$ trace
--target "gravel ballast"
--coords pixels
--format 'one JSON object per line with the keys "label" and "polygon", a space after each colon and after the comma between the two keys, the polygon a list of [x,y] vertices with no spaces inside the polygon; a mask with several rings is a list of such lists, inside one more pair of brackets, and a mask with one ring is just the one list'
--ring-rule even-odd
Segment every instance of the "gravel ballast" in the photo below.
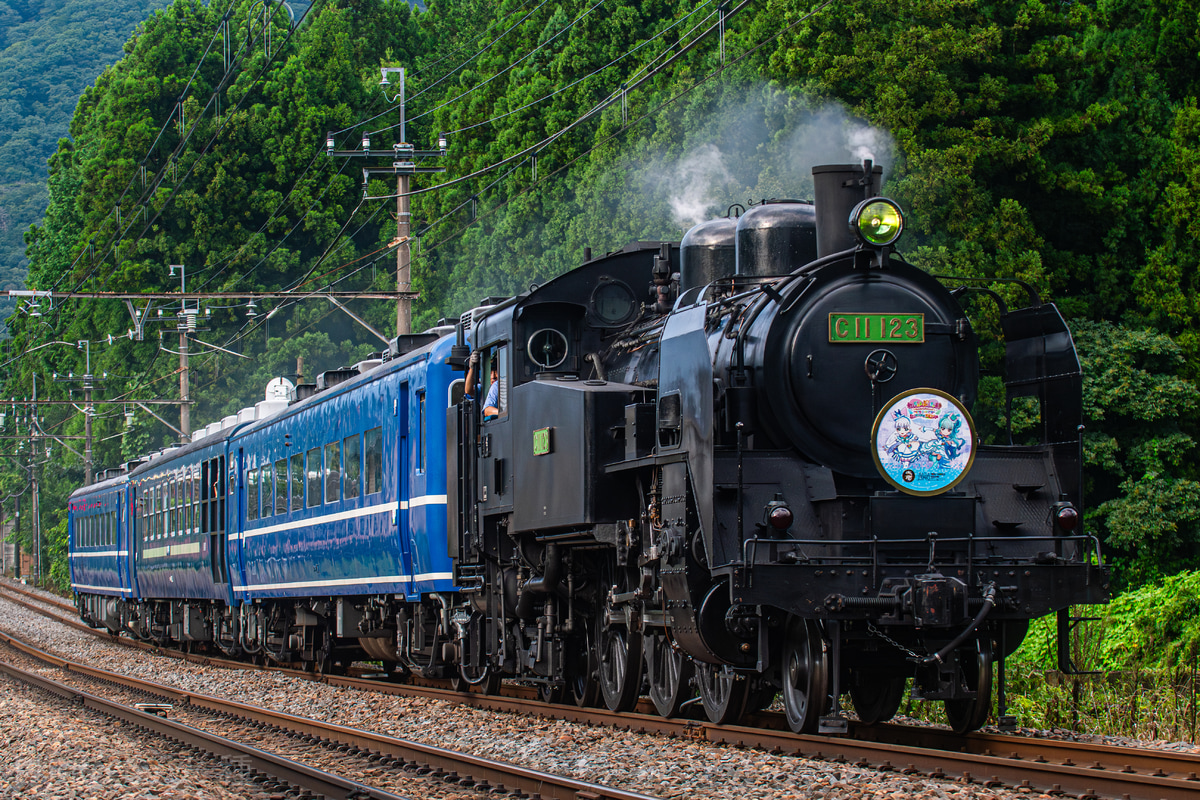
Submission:
{"label": "gravel ballast", "polygon": [[[666,798],[701,797],[722,800],[858,800],[864,798],[927,798],[931,800],[1004,799],[1042,797],[1038,792],[995,789],[767,753],[702,742],[677,740],[535,717],[525,717],[426,699],[380,694],[324,685],[270,672],[239,671],[200,666],[137,651],[91,637],[0,599],[0,628],[72,660],[176,687],[407,739]],[[18,765],[5,758],[5,769],[20,768],[25,780],[49,764],[22,750]],[[90,733],[87,727],[76,722],[71,739],[85,740]],[[155,796],[222,797],[218,794],[178,794],[174,790]]]}

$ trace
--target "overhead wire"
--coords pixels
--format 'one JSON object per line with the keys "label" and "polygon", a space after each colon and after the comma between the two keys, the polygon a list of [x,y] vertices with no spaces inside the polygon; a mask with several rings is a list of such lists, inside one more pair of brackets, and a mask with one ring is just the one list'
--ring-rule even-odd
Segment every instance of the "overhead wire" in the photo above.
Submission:
{"label": "overhead wire", "polygon": [[[676,59],[681,57],[687,52],[695,46],[718,26],[713,25],[715,26],[711,26],[705,31],[695,40],[679,50],[661,66],[657,69],[661,69],[663,65],[664,66],[671,63]],[[594,145],[575,158],[571,160],[568,164],[563,166],[556,170],[551,174],[556,174],[571,164],[572,164],[585,154],[589,152],[603,143],[609,141],[616,136],[619,135],[629,128],[631,126],[626,126],[612,136],[606,138],[603,142],[599,142]],[[230,343],[244,337],[253,331],[257,326],[257,325],[262,323],[256,323],[252,322],[248,323],[232,337],[231,337],[229,341]],[[468,200],[460,204],[454,209],[453,209],[438,220],[433,222],[422,231],[422,233],[432,228],[437,223],[461,209],[472,201]],[[581,120],[588,118],[593,115],[597,110],[601,110],[611,104],[611,95],[605,99],[609,102],[603,102],[594,107],[588,112],[580,118]],[[509,171],[494,180],[483,190],[485,191],[498,183],[513,173],[517,169],[516,165],[508,170]],[[315,265],[300,281],[293,285],[293,290],[297,287],[305,285],[308,281],[309,276],[311,275],[315,268]],[[743,0],[743,2],[733,9],[733,10],[726,18],[726,19],[734,13],[749,4],[752,0]],[[442,184],[438,184],[425,190],[419,190],[414,192],[410,192],[410,194],[414,194],[423,193],[426,191],[430,191],[435,188],[445,187],[448,184],[444,183]],[[568,125],[563,131],[561,131],[553,137],[550,137],[551,139],[556,138],[571,128],[574,123],[572,125]],[[719,74],[727,67],[723,67],[713,73],[709,76],[704,79],[706,81],[714,75]],[[669,102],[674,102],[674,100],[691,90],[695,88],[695,86],[693,86],[678,95]],[[484,170],[480,170],[472,174],[474,177],[490,170],[486,168]],[[651,66],[653,63],[661,58],[663,54],[660,54],[650,61]],[[645,65],[643,68],[634,73],[635,75],[639,73],[645,69],[649,68],[650,65]],[[635,83],[635,87],[641,85],[646,80],[644,79]],[[344,267],[346,265],[342,265],[330,271],[331,272]],[[429,250],[436,248],[438,244],[436,244],[431,247],[426,249]],[[668,31],[663,31],[656,35],[656,38],[661,35]],[[644,116],[640,118],[636,121],[640,122],[641,120],[646,118],[646,115],[642,115]],[[506,162],[511,162],[515,159],[506,159]],[[662,108],[667,104],[663,104],[656,108]],[[691,16],[691,14],[687,14],[683,19]],[[323,257],[323,258],[328,257],[329,251]],[[701,85],[703,81],[696,84],[696,86]],[[784,31],[781,31],[776,34],[776,36],[782,33]],[[389,197],[395,197],[401,195],[393,195]],[[450,183],[458,182],[457,180]],[[832,2],[832,0],[828,0],[828,2]],[[527,192],[523,192],[520,194],[524,194]],[[467,229],[464,226],[463,230]],[[799,20],[798,22],[794,24],[799,24]],[[758,46],[761,47],[762,43]],[[372,198],[375,199],[381,199],[379,198]],[[249,330],[246,330],[248,326]],[[670,27],[675,27],[674,25]],[[344,232],[345,227],[343,227]],[[696,12],[692,12],[693,14]]]}
{"label": "overhead wire", "polygon": [[[118,213],[122,202],[128,194],[141,170],[149,160],[162,137],[173,123],[175,116],[174,111],[164,122],[145,156],[139,161],[137,169],[131,175],[114,206],[114,210],[98,223],[103,225],[112,213]],[[188,98],[190,88],[209,54],[222,26],[229,32],[228,21],[232,15],[228,10],[217,24],[204,53],[197,63],[189,80],[175,102],[175,108],[181,108]],[[239,66],[241,56],[249,47],[251,40],[247,39],[232,58],[216,88],[210,96],[206,109],[224,88],[226,82]],[[181,151],[181,145],[177,144],[159,172],[155,173],[154,185],[144,192],[136,204],[144,206],[148,199],[159,186],[171,162]],[[65,271],[61,273],[53,288],[57,288],[72,272],[79,261],[91,248],[91,244],[83,248]],[[95,263],[75,286],[77,290],[91,275],[95,269]],[[117,238],[118,243],[132,226],[132,222]],[[115,243],[111,240],[104,248],[110,249]],[[186,136],[190,139],[191,131],[185,131]],[[197,118],[191,130],[200,122]]]}
{"label": "overhead wire", "polygon": [[[450,99],[422,113],[410,118],[405,122],[414,122],[427,116],[481,89],[526,61],[572,28],[588,16],[607,0],[598,0],[589,7],[576,18],[523,56],[509,63],[503,68],[469,89]],[[370,132],[374,134],[398,127],[399,123]]]}
{"label": "overhead wire", "polygon": [[[290,28],[284,40],[269,57],[252,81],[247,91],[228,112],[225,121],[221,122],[200,151],[196,155],[182,178],[175,181],[176,185],[156,212],[153,218],[146,221],[139,236],[143,236],[161,217],[166,208],[170,205],[203,157],[212,147],[233,118],[234,114],[247,100],[252,94],[254,88],[260,84],[267,70],[286,47],[307,16],[318,3],[313,2],[295,26]],[[225,73],[215,90],[204,107],[203,112],[193,124],[193,130],[219,97],[233,74],[232,66],[230,71]],[[132,221],[108,247],[110,253],[136,225]],[[167,165],[156,179],[156,184],[148,191],[151,197],[166,177]],[[176,150],[168,160],[168,165],[181,150]],[[281,13],[277,7],[275,14]],[[107,258],[107,251],[103,258]]]}
{"label": "overhead wire", "polygon": [[[599,148],[621,136],[634,127],[659,113],[699,87],[704,85],[778,38],[814,16],[832,4],[833,0],[826,0],[791,24],[770,35],[741,54],[706,75],[687,88],[673,95],[606,137],[596,142],[538,180],[494,206],[441,239],[424,247],[426,253],[433,252],[466,231],[481,220],[494,214],[518,199],[536,190]],[[424,229],[423,234],[469,204],[468,200],[444,214]],[[515,166],[491,184],[489,188],[516,171]]]}

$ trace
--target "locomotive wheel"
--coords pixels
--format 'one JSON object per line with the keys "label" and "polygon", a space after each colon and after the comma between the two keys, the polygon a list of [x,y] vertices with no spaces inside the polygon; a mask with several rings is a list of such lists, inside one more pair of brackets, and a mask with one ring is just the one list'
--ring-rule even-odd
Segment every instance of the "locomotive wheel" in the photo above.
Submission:
{"label": "locomotive wheel", "polygon": [[990,641],[983,639],[977,639],[973,647],[964,648],[958,651],[960,680],[965,688],[976,692],[976,697],[971,699],[945,700],[944,704],[948,722],[956,733],[963,733],[978,729],[986,722],[991,706],[992,682],[992,650]]}
{"label": "locomotive wheel", "polygon": [[691,684],[694,668],[693,662],[683,653],[674,648],[668,636],[664,634],[655,634],[647,637],[644,644],[646,670],[650,697],[660,715],[669,718],[677,715],[683,702],[693,695]]}
{"label": "locomotive wheel", "polygon": [[696,682],[707,717],[713,724],[730,724],[740,720],[752,687],[751,682],[728,666],[699,663],[696,667]]}
{"label": "locomotive wheel", "polygon": [[642,637],[640,633],[631,632],[623,625],[614,625],[604,628],[600,637],[599,670],[599,684],[606,705],[611,712],[622,712],[632,710],[636,704],[641,689],[642,677]]}
{"label": "locomotive wheel", "polygon": [[789,624],[785,640],[782,663],[782,694],[789,727],[794,733],[812,733],[816,731],[829,699],[829,661],[820,632],[815,623],[800,619],[793,619]]}
{"label": "locomotive wheel", "polygon": [[863,724],[872,725],[890,720],[897,712],[903,699],[908,680],[904,677],[895,677],[881,678],[877,676],[862,676],[849,687],[850,696],[859,719]]}
{"label": "locomotive wheel", "polygon": [[597,677],[598,659],[593,647],[593,636],[586,631],[582,641],[576,640],[568,643],[568,682],[574,703],[579,707],[595,707],[599,704],[601,691]]}
{"label": "locomotive wheel", "polygon": [[549,704],[559,704],[563,702],[566,692],[566,687],[561,684],[544,683],[538,685],[538,694],[541,702]]}

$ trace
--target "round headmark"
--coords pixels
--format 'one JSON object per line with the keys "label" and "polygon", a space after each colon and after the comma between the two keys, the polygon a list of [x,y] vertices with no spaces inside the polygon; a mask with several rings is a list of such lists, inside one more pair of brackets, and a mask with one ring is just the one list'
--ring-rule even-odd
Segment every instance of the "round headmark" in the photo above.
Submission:
{"label": "round headmark", "polygon": [[973,421],[964,406],[953,396],[936,389],[918,388],[901,393],[887,403],[876,418],[872,430],[873,455],[876,466],[883,477],[896,488],[908,494],[926,496],[945,492],[962,480],[972,466],[975,454],[976,438]]}

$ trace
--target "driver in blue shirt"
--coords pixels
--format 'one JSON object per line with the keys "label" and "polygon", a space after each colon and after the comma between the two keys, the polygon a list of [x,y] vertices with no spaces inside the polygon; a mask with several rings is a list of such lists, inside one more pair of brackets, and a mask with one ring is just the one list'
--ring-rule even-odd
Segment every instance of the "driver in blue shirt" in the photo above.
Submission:
{"label": "driver in blue shirt", "polygon": [[[498,358],[494,358],[491,363],[490,377],[491,381],[484,403],[483,414],[485,421],[492,419],[499,415],[499,385]],[[468,396],[474,397],[478,379],[478,369],[480,356],[479,351],[473,351],[469,359],[469,367],[466,382]]]}

